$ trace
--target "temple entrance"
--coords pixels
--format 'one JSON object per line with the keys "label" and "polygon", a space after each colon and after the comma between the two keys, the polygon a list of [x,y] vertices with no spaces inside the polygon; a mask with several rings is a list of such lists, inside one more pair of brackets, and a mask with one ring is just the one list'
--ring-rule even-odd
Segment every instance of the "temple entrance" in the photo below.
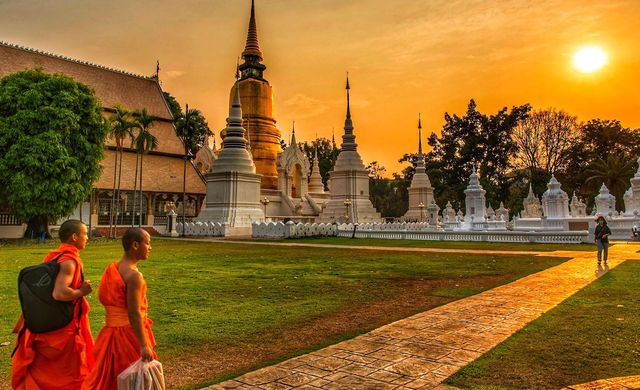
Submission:
{"label": "temple entrance", "polygon": [[291,195],[293,198],[297,198],[303,196],[300,192],[302,187],[302,170],[301,165],[297,164],[294,166],[291,184]]}

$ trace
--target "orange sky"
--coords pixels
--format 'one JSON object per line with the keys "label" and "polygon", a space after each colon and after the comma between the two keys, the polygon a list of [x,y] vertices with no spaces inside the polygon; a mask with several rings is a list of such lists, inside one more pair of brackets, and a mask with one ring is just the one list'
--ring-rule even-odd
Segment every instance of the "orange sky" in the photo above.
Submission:
{"label": "orange sky", "polygon": [[[352,111],[359,150],[365,163],[378,159],[391,172],[403,168],[397,161],[405,152],[416,150],[416,114],[421,111],[426,135],[441,128],[444,112],[463,113],[470,97],[475,99],[481,112],[494,114],[500,107],[531,103],[535,108],[558,107],[585,120],[596,117],[621,120],[624,126],[640,128],[640,1],[530,0],[477,1],[471,0],[256,0],[258,33],[267,68],[265,75],[275,91],[275,117],[286,140],[295,119],[298,140],[309,140],[318,135],[330,138],[333,127],[339,142],[345,115],[344,82],[345,70],[350,72],[352,91]],[[225,123],[229,93],[237,59],[244,47],[250,7],[250,0],[121,1],[67,0],[0,0],[0,39],[150,76],[154,72],[156,59],[160,59],[162,86],[181,102],[202,109],[216,135]],[[600,45],[609,55],[609,65],[595,74],[581,74],[571,66],[572,55],[583,45]]]}

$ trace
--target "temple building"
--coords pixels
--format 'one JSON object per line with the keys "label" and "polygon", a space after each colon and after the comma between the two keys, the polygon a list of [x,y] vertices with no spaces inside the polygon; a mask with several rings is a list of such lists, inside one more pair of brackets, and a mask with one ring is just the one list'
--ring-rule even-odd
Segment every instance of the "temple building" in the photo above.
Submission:
{"label": "temple building", "polygon": [[[137,218],[142,218],[142,226],[165,225],[165,207],[170,201],[178,206],[178,213],[182,215],[183,168],[184,146],[175,133],[171,113],[163,95],[157,73],[152,76],[143,76],[103,66],[0,41],[0,77],[30,68],[39,68],[48,73],[62,73],[92,88],[102,105],[105,118],[113,114],[113,107],[118,104],[131,111],[145,109],[152,115],[158,117],[149,131],[158,139],[158,148],[144,157],[144,172],[142,183],[144,204],[141,215],[136,210]],[[114,179],[115,142],[110,139],[106,142],[101,176],[95,183],[90,199],[80,205],[73,216],[81,219],[93,227],[109,225],[111,201]],[[126,141],[122,169],[120,210],[117,214],[119,225],[131,224],[133,216],[133,191],[136,154]],[[206,193],[204,178],[192,163],[188,163],[185,181],[187,192],[185,213],[189,217],[197,215]],[[0,212],[0,224],[13,227],[12,234],[1,233],[5,236],[21,236],[23,227],[19,222],[10,216],[10,211],[6,206]]]}

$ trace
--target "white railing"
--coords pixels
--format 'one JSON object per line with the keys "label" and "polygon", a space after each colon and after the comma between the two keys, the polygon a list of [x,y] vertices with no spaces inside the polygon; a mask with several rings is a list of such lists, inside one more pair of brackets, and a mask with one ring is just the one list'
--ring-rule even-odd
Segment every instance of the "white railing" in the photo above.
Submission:
{"label": "white railing", "polygon": [[19,226],[22,224],[20,220],[16,217],[10,214],[4,213],[0,213],[0,226]]}
{"label": "white railing", "polygon": [[332,224],[318,223],[295,223],[290,221],[286,223],[280,222],[271,222],[267,223],[263,222],[252,224],[252,238],[268,238],[272,239],[287,238],[313,237],[330,236],[336,236],[336,225]]}
{"label": "white railing", "polygon": [[392,225],[390,224],[378,224],[375,229],[366,224],[356,226],[354,232],[354,225],[350,224],[342,224],[337,227],[337,237],[344,237],[391,239],[401,240],[405,239],[416,240],[443,241],[499,242],[522,243],[556,243],[575,244],[584,242],[588,242],[588,231],[559,232],[525,232],[503,231],[427,231],[391,229],[383,225]]}
{"label": "white railing", "polygon": [[215,222],[203,222],[199,221],[197,222],[188,222],[184,224],[181,222],[176,223],[176,232],[181,235],[182,235],[184,228],[184,236],[201,236],[222,237],[226,236],[225,235],[227,225]]}

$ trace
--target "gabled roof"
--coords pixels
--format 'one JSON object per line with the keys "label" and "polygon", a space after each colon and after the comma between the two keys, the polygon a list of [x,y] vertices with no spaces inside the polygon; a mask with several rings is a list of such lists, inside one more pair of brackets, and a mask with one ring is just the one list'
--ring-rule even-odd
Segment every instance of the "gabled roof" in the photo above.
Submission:
{"label": "gabled roof", "polygon": [[13,73],[29,68],[40,68],[49,73],[62,73],[92,88],[104,108],[108,109],[120,104],[131,111],[145,108],[152,115],[165,119],[154,124],[151,131],[159,140],[159,152],[178,154],[184,154],[184,149],[181,142],[175,135],[174,127],[170,122],[172,116],[163,96],[161,88],[156,77],[147,77],[95,64],[0,41],[0,78]]}
{"label": "gabled roof", "polygon": [[[59,55],[0,41],[0,78],[10,74],[30,68],[41,68],[48,73],[59,73],[64,74],[92,88],[105,110],[105,117],[110,115],[109,109],[119,104],[132,111],[146,108],[149,113],[162,119],[153,124],[151,131],[158,139],[158,148],[156,152],[178,156],[184,155],[184,147],[176,135],[172,121],[172,115],[162,93],[157,77],[153,76],[149,77],[111,68],[104,66]],[[204,192],[204,187],[201,178],[194,172],[190,172],[187,185],[194,192]],[[103,177],[109,170],[109,158],[102,161],[103,169]],[[158,169],[164,169],[169,166],[173,167],[173,163],[168,162],[159,164]],[[165,175],[164,184],[175,175]],[[149,160],[159,162],[162,157],[158,156]],[[101,183],[106,185],[101,178],[96,184],[99,188]],[[154,180],[154,174],[149,176],[148,180]],[[151,162],[148,173],[153,170]],[[110,140],[106,144],[115,145]],[[129,142],[125,142],[125,146],[129,146]],[[174,188],[166,188],[167,191]],[[154,186],[150,183],[149,188]],[[105,155],[109,155],[108,150]],[[182,182],[180,178],[180,188]]]}

